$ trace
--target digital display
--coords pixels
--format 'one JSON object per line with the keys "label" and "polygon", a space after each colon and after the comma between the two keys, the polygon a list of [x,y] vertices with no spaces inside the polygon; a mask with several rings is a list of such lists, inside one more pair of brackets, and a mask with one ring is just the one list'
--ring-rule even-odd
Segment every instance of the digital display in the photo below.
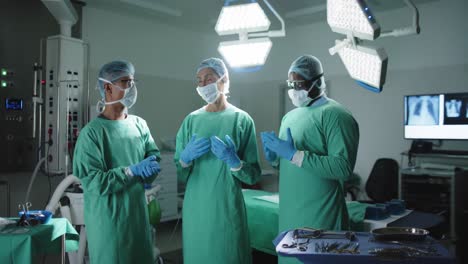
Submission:
{"label": "digital display", "polygon": [[448,93],[445,94],[408,95],[404,97],[404,137],[407,139],[468,139],[468,93]]}
{"label": "digital display", "polygon": [[23,99],[13,98],[6,98],[5,101],[6,110],[23,110]]}

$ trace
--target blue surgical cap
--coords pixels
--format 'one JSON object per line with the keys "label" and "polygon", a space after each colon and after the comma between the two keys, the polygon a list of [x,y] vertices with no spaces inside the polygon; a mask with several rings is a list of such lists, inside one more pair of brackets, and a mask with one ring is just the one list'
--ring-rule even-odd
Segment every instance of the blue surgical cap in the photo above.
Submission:
{"label": "blue surgical cap", "polygon": [[216,58],[208,58],[210,59],[203,60],[200,64],[197,69],[197,75],[202,69],[206,68],[210,68],[213,69],[218,76],[221,77],[225,75],[228,79],[229,77],[227,68],[225,64],[222,59]]}
{"label": "blue surgical cap", "polygon": [[[134,75],[135,71],[133,64],[127,61],[120,60],[116,60],[108,63],[102,66],[99,72],[99,76],[97,77],[113,82],[125,76]],[[104,91],[104,82],[98,79],[98,84],[100,93],[102,98],[105,96]]]}
{"label": "blue surgical cap", "polygon": [[309,55],[303,55],[294,60],[289,69],[288,75],[293,72],[302,76],[306,80],[310,80],[317,79],[318,76],[322,75],[320,78],[321,84],[317,87],[321,89],[325,88],[325,80],[323,76],[323,68],[321,63],[319,59],[313,56]]}

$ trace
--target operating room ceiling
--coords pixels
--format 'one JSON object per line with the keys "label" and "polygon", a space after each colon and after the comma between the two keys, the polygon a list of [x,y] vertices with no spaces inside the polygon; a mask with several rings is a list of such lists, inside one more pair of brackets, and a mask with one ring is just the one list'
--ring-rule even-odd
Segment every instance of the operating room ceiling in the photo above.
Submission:
{"label": "operating room ceiling", "polygon": [[[90,7],[112,11],[118,13],[137,16],[146,19],[150,19],[156,22],[201,32],[214,31],[214,26],[220,11],[225,1],[221,0],[113,0],[81,0]],[[292,27],[310,24],[326,20],[326,0],[269,0],[269,2],[283,18],[287,29]],[[405,7],[404,0],[366,0],[376,15],[380,12]],[[271,29],[273,30],[281,28],[279,22],[267,7],[262,0],[257,0],[261,5],[272,22]],[[417,5],[441,0],[412,0]],[[233,0],[231,4],[244,3],[248,3],[248,0]]]}

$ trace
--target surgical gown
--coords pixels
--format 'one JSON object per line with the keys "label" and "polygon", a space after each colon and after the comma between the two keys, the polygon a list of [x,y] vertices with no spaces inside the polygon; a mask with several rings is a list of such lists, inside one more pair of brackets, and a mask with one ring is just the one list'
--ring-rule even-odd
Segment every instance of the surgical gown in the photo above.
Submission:
{"label": "surgical gown", "polygon": [[[84,217],[91,263],[107,264],[124,263],[154,263],[151,234],[143,183],[140,177],[129,178],[124,172],[124,168],[137,163],[151,155],[156,155],[158,160],[160,159],[159,151],[144,120],[136,116],[129,115],[125,120],[110,120],[102,118],[96,118],[83,128],[79,136],[76,146],[73,167],[73,172],[81,181],[84,191]],[[144,181],[150,183],[155,179],[155,175]]]}
{"label": "surgical gown", "polygon": [[[348,216],[342,183],[352,175],[356,159],[359,139],[359,130],[357,122],[347,110],[335,101],[324,96],[309,107],[299,107],[286,114],[283,118],[280,130],[280,138],[286,139],[286,130],[289,126],[297,150],[304,151],[304,158],[301,168],[284,159],[280,159],[280,178],[279,189],[280,195],[279,232],[302,227],[309,227],[330,230],[338,230],[349,229]],[[279,263],[300,263],[299,261],[291,257],[279,257]]]}
{"label": "surgical gown", "polygon": [[[214,263],[233,264],[251,264],[251,250],[249,240],[245,206],[240,183],[254,184],[259,180],[261,173],[259,164],[254,123],[251,117],[245,112],[231,105],[223,111],[219,112],[207,112],[203,108],[193,112],[186,117],[178,131],[175,158],[179,180],[186,183],[186,188],[183,206],[183,244],[184,264]],[[237,153],[243,165],[239,171],[232,171],[226,163],[218,159],[211,151],[192,162],[191,167],[183,168],[179,162],[180,154],[194,133],[198,137],[204,137],[217,136],[226,143],[225,135],[229,135],[236,146]]]}

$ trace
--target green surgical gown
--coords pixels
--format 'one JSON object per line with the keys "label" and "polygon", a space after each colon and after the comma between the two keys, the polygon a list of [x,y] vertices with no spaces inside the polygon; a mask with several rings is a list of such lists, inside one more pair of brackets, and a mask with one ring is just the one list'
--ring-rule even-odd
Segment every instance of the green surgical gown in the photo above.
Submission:
{"label": "green surgical gown", "polygon": [[[301,168],[284,159],[280,159],[280,176],[279,191],[280,195],[279,232],[302,227],[309,227],[330,230],[343,230],[349,227],[347,211],[342,183],[352,175],[356,159],[359,139],[359,130],[358,125],[351,113],[335,101],[324,96],[309,107],[299,107],[287,113],[282,119],[279,138],[286,139],[286,129],[290,126],[296,149],[304,152],[304,159]],[[292,257],[279,257],[279,263],[301,263]]]}
{"label": "green surgical gown", "polygon": [[[219,112],[206,112],[203,108],[193,112],[185,118],[177,134],[175,160],[179,180],[187,183],[183,206],[183,244],[184,264],[220,264],[251,264],[251,252],[249,240],[245,206],[240,183],[254,184],[259,180],[261,173],[259,164],[254,123],[251,117],[245,112],[231,105],[226,110]],[[243,165],[239,171],[233,171],[222,161],[210,152],[193,161],[191,166],[187,168],[182,168],[179,162],[180,154],[193,134],[197,134],[197,138],[204,137],[217,136],[225,142],[225,135],[229,135],[236,146],[237,153]]]}
{"label": "green surgical gown", "polygon": [[[140,177],[129,178],[124,172],[124,168],[137,163],[151,155],[156,155],[158,160],[160,159],[159,151],[144,120],[136,116],[128,115],[125,120],[109,120],[102,118],[96,118],[83,128],[77,140],[73,165],[73,172],[81,181],[84,191],[84,217],[88,240],[88,246],[91,263],[107,264],[124,263],[154,263],[151,234],[143,183]],[[155,175],[145,180],[148,184],[155,179]]]}

